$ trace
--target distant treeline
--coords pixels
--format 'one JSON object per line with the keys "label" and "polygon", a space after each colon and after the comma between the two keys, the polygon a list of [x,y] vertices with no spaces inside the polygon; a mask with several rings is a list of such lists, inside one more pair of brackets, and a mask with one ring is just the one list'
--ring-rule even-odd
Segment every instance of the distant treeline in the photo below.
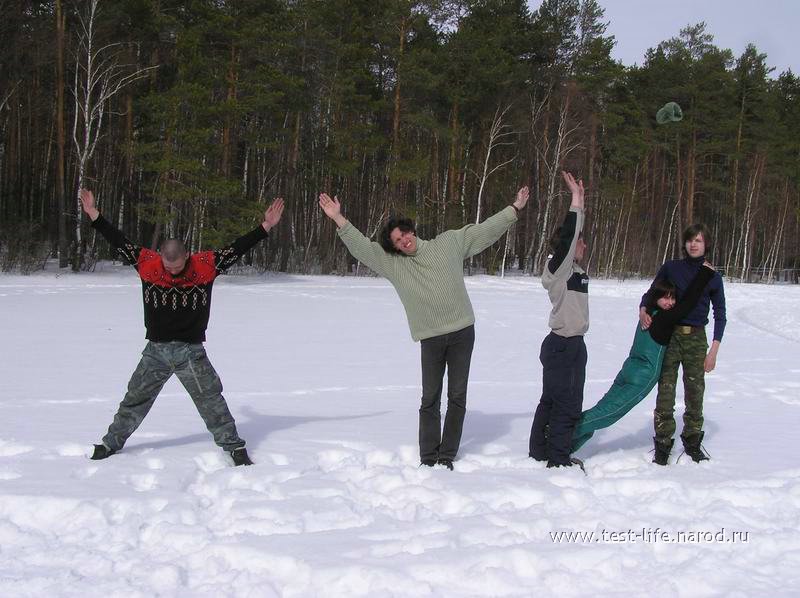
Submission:
{"label": "distant treeline", "polygon": [[[547,255],[547,238],[569,204],[558,173],[567,168],[587,184],[588,271],[600,276],[650,276],[663,260],[680,254],[680,231],[690,222],[705,222],[714,233],[713,262],[735,279],[757,270],[765,278],[800,265],[800,80],[791,72],[773,73],[766,55],[749,45],[740,57],[716,46],[704,23],[686,26],[676,38],[654,43],[641,66],[625,66],[610,58],[613,44],[601,4],[594,0],[547,0],[532,13],[525,0],[95,0],[4,1],[0,38],[0,267],[28,271],[57,255],[60,266],[80,270],[109,255],[78,210],[77,191],[81,184],[94,190],[104,215],[133,239],[154,248],[165,237],[183,237],[193,249],[223,245],[255,225],[269,200],[280,195],[288,201],[283,223],[249,259],[254,266],[293,272],[348,272],[354,264],[316,203],[320,190],[339,195],[347,218],[371,235],[390,212],[414,217],[423,238],[484,218],[511,202],[519,185],[530,184],[533,199],[509,235],[470,264],[491,273],[504,266],[538,274]],[[679,103],[684,119],[658,126],[655,112],[668,101]]]}

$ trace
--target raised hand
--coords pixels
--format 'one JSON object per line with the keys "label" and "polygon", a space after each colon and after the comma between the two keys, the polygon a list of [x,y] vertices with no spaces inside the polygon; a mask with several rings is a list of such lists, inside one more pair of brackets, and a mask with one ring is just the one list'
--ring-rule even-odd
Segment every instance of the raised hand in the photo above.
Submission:
{"label": "raised hand", "polygon": [[338,197],[331,198],[328,194],[323,192],[319,196],[319,204],[327,216],[334,220],[341,213],[341,206]]}
{"label": "raised hand", "polygon": [[571,207],[575,207],[581,209],[584,207],[584,196],[585,192],[583,182],[582,180],[576,181],[572,174],[562,170],[562,176],[572,195]]}
{"label": "raised hand", "polygon": [[517,192],[516,198],[513,204],[519,211],[524,208],[529,198],[529,189],[526,185]]}
{"label": "raised hand", "polygon": [[99,215],[99,211],[97,210],[95,200],[92,192],[87,189],[80,189],[79,194],[79,198],[83,210],[90,218],[93,221],[97,219]]}
{"label": "raised hand", "polygon": [[262,222],[262,226],[266,232],[267,232],[279,222],[284,209],[284,202],[283,198],[277,198],[269,205],[264,215],[264,221]]}
{"label": "raised hand", "polygon": [[328,194],[323,192],[319,196],[319,204],[325,214],[335,222],[338,227],[341,227],[345,225],[347,221],[341,214],[341,206],[338,197],[334,196],[332,199]]}

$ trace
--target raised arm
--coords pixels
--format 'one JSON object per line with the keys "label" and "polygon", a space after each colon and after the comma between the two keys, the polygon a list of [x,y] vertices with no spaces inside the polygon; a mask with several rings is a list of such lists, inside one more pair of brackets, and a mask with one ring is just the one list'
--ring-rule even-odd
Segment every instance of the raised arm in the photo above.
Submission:
{"label": "raised arm", "polygon": [[529,190],[527,186],[521,188],[517,193],[515,200],[512,204],[491,217],[480,223],[468,225],[459,230],[463,237],[464,259],[479,253],[497,241],[517,220],[519,211],[526,206],[529,196]]}
{"label": "raised arm", "polygon": [[562,275],[566,277],[570,276],[572,272],[572,263],[575,257],[575,251],[577,240],[582,230],[584,217],[585,192],[582,180],[576,181],[571,173],[562,172],[562,176],[571,193],[571,201],[569,210],[562,225],[559,240],[552,257],[548,262],[547,267],[550,273],[556,276]]}
{"label": "raised arm", "polygon": [[277,198],[266,209],[262,223],[252,231],[240,237],[228,246],[214,252],[215,267],[218,272],[222,273],[228,269],[239,260],[240,257],[263,239],[267,237],[268,232],[280,221],[284,208],[284,202],[283,198]]}
{"label": "raised arm", "polygon": [[127,239],[122,232],[117,229],[102,216],[97,208],[93,192],[87,189],[81,189],[79,192],[79,197],[83,211],[85,212],[92,222],[92,227],[100,233],[117,251],[124,262],[135,267],[142,252],[143,248]]}
{"label": "raised arm", "polygon": [[332,199],[327,193],[322,192],[319,197],[319,205],[327,216],[334,221],[338,228],[337,233],[353,257],[380,275],[387,277],[391,275],[394,257],[387,253],[379,243],[373,242],[366,237],[341,214],[341,204],[335,195]]}

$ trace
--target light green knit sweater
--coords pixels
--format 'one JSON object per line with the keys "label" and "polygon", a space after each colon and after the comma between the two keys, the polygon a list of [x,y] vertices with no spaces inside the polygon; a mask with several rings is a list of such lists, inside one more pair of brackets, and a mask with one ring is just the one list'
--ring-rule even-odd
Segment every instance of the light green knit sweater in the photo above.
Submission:
{"label": "light green knit sweater", "polygon": [[473,324],[475,320],[473,310],[464,284],[463,265],[464,260],[484,250],[500,238],[517,219],[516,212],[511,205],[479,224],[471,224],[457,230],[446,231],[431,240],[418,239],[416,253],[412,255],[387,253],[379,243],[370,241],[348,221],[337,233],[355,258],[378,274],[387,278],[395,288],[405,309],[412,337],[415,342],[462,329]]}

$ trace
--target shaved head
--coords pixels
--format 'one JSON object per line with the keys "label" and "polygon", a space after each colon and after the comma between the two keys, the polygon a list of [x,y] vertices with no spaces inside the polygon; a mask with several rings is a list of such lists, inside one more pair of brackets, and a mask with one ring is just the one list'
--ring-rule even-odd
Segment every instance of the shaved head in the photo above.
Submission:
{"label": "shaved head", "polygon": [[188,256],[188,252],[183,242],[178,239],[167,239],[162,244],[160,250],[165,269],[173,275],[179,274],[185,267]]}
{"label": "shaved head", "polygon": [[162,257],[165,261],[174,262],[185,258],[187,253],[186,247],[182,241],[178,239],[166,239],[161,246],[161,253]]}

